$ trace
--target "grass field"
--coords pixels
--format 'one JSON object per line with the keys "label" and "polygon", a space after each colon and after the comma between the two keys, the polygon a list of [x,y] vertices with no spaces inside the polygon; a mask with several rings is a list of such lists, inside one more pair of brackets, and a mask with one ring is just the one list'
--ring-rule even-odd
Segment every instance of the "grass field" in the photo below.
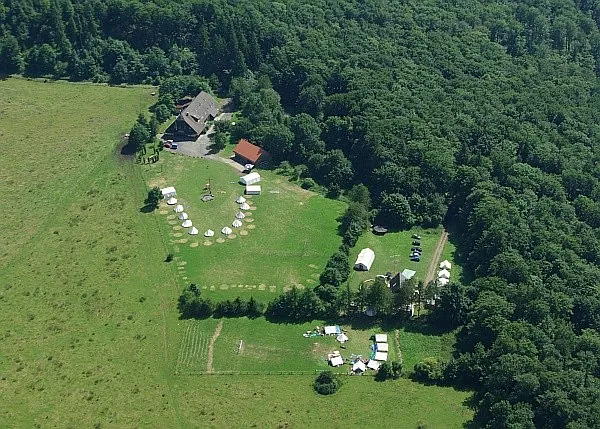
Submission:
{"label": "grass field", "polygon": [[[294,285],[301,287],[314,286],[328,258],[341,243],[341,239],[337,234],[337,217],[345,210],[345,204],[304,190],[288,183],[286,179],[269,171],[261,171],[262,194],[247,197],[252,210],[246,211],[242,227],[233,231],[229,238],[220,233],[222,228],[231,225],[240,206],[234,201],[243,193],[244,187],[238,183],[240,174],[225,163],[164,153],[159,164],[144,167],[149,186],[176,186],[179,202],[184,205],[186,213],[201,233],[197,236],[190,236],[172,209],[163,203],[159,211],[162,220],[161,228],[176,257],[177,271],[182,285],[194,281],[209,295],[220,299],[251,294],[264,301],[270,300],[274,294]],[[200,198],[209,179],[215,199],[209,202],[202,202]],[[201,235],[209,228],[216,232],[209,240]]]}
{"label": "grass field", "polygon": [[[147,189],[147,178],[139,167],[114,154],[120,136],[129,130],[137,114],[152,103],[150,87],[118,88],[9,79],[0,82],[0,129],[4,152],[0,174],[5,216],[0,219],[2,259],[0,267],[0,340],[0,427],[78,428],[83,427],[121,428],[140,427],[188,428],[201,427],[320,427],[349,427],[370,424],[399,427],[416,427],[420,421],[428,427],[459,427],[473,415],[463,404],[469,393],[415,384],[407,379],[381,384],[368,377],[348,377],[341,391],[329,399],[312,393],[313,376],[201,376],[185,374],[204,366],[209,356],[209,345],[220,320],[179,321],[176,306],[181,284],[180,264],[185,261],[181,250],[174,264],[163,263],[166,252],[172,251],[165,215],[140,212]],[[255,368],[262,365],[260,359],[242,353],[235,362],[231,345],[243,334],[251,347],[286,347],[286,340],[277,334],[294,336],[288,344],[301,348],[305,326],[271,325],[261,319],[253,321],[225,319],[221,334],[214,342],[214,368]],[[23,110],[30,115],[45,112],[38,121],[21,121]],[[356,346],[362,350],[365,332],[356,334]],[[291,352],[289,361],[301,365],[303,360]],[[365,397],[364,406],[356,406],[357,399]]]}

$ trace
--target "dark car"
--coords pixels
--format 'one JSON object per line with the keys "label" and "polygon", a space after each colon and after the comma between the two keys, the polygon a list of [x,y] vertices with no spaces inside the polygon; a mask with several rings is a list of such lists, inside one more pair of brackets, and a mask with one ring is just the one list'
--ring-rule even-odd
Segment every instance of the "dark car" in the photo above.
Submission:
{"label": "dark car", "polygon": [[171,149],[177,150],[178,148],[178,144],[176,143],[171,143]]}
{"label": "dark car", "polygon": [[415,246],[420,246],[421,244],[421,242],[416,240],[412,242],[412,245]]}
{"label": "dark car", "polygon": [[422,253],[423,252],[421,247],[413,247],[412,246],[411,251],[416,252]]}
{"label": "dark car", "polygon": [[171,144],[167,142],[168,143],[164,143],[163,147],[166,148],[171,148]]}
{"label": "dark car", "polygon": [[418,240],[422,239],[420,238],[422,237],[416,234],[413,234],[412,237],[412,239]]}
{"label": "dark car", "polygon": [[420,258],[418,257],[412,257],[409,259],[413,262],[420,262]]}

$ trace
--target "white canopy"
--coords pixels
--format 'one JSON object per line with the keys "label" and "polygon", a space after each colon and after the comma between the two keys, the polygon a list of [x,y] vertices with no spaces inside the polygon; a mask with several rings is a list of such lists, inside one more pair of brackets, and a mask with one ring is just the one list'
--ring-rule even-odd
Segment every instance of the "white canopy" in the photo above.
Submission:
{"label": "white canopy", "polygon": [[236,213],[235,217],[238,219],[244,219],[246,216],[243,212],[239,211],[241,212]]}
{"label": "white canopy", "polygon": [[355,362],[352,367],[352,371],[357,372],[357,371],[364,372],[366,369],[366,365],[361,361],[359,360]]}
{"label": "white canopy", "polygon": [[198,235],[199,232],[197,228],[196,227],[192,227],[189,232],[190,235]]}
{"label": "white canopy", "polygon": [[375,342],[378,343],[387,343],[387,334],[376,334],[375,337]]}
{"label": "white canopy", "polygon": [[333,335],[340,334],[341,332],[339,325],[329,325],[331,326],[326,326],[324,327],[324,331],[325,335]]}
{"label": "white canopy", "polygon": [[444,286],[448,284],[449,283],[449,279],[445,278],[438,278],[438,283],[442,286]]}
{"label": "white canopy", "polygon": [[245,203],[246,202],[246,198],[242,197],[244,196],[239,196],[236,201],[236,203],[241,204]]}
{"label": "white canopy", "polygon": [[388,355],[388,353],[382,352],[376,352],[374,358],[375,360],[380,361],[387,361]]}
{"label": "white canopy", "polygon": [[369,361],[366,366],[371,369],[376,370],[378,370],[380,365],[379,362],[378,362],[374,360],[369,360]]}
{"label": "white canopy", "polygon": [[388,347],[389,347],[388,343],[377,343],[376,346],[377,351],[382,352],[387,352],[389,351]]}
{"label": "white canopy", "polygon": [[373,250],[369,248],[366,248],[361,250],[354,265],[355,269],[363,271],[369,271],[374,260],[375,254]]}
{"label": "white canopy", "polygon": [[207,230],[204,234],[205,237],[210,237],[214,236],[214,231],[209,229],[210,230]]}
{"label": "white canopy", "polygon": [[342,333],[336,337],[337,342],[343,343],[349,340],[349,339],[346,334]]}
{"label": "white canopy", "polygon": [[241,210],[249,210],[250,208],[250,206],[245,202],[241,204],[240,207]]}
{"label": "white canopy", "polygon": [[180,213],[183,212],[184,209],[182,205],[176,205],[176,208],[175,206],[174,210],[176,213]]}
{"label": "white canopy", "polygon": [[181,212],[178,217],[180,221],[181,220],[187,220],[188,218],[188,214],[184,212]]}
{"label": "white canopy", "polygon": [[330,359],[330,362],[331,366],[336,367],[343,365],[344,361],[342,357],[340,356],[335,356]]}
{"label": "white canopy", "polygon": [[447,260],[445,260],[440,263],[439,268],[442,269],[450,270],[452,266],[452,264]]}
{"label": "white canopy", "polygon": [[252,185],[252,184],[260,182],[261,178],[259,174],[256,172],[252,172],[240,178],[240,182],[244,185]]}
{"label": "white canopy", "polygon": [[162,196],[168,198],[173,196],[176,195],[176,191],[174,187],[168,187],[161,189]]}
{"label": "white canopy", "polygon": [[168,199],[167,202],[168,205],[173,205],[177,204],[178,200],[176,198],[172,197]]}
{"label": "white canopy", "polygon": [[184,221],[181,226],[185,228],[188,228],[192,226],[192,221],[188,219]]}
{"label": "white canopy", "polygon": [[261,193],[261,186],[259,185],[247,185],[245,190],[245,194],[248,195],[260,195]]}
{"label": "white canopy", "polygon": [[232,226],[235,228],[238,228],[242,226],[242,221],[238,219],[237,219],[232,222]]}
{"label": "white canopy", "polygon": [[446,269],[442,269],[442,270],[438,272],[438,278],[444,278],[449,279],[450,277],[450,272]]}
{"label": "white canopy", "polygon": [[232,229],[228,227],[223,227],[225,228],[222,228],[221,232],[226,235],[228,235],[232,233]]}

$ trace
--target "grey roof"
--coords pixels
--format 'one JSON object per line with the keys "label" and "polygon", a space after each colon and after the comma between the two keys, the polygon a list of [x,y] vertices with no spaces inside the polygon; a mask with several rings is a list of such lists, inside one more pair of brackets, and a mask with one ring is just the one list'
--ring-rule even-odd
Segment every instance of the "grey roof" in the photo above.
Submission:
{"label": "grey roof", "polygon": [[182,120],[194,130],[196,134],[200,134],[204,130],[206,122],[210,117],[215,118],[218,112],[217,102],[211,95],[203,91],[201,91],[184,110],[182,110],[177,120]]}

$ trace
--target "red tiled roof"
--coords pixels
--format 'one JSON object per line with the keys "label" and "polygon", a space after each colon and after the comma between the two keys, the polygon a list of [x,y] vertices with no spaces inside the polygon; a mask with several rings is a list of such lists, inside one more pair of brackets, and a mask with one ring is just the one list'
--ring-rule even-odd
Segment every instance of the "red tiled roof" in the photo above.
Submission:
{"label": "red tiled roof", "polygon": [[233,150],[235,154],[242,157],[246,159],[251,163],[256,164],[262,156],[268,154],[265,150],[251,143],[245,139],[241,139]]}

